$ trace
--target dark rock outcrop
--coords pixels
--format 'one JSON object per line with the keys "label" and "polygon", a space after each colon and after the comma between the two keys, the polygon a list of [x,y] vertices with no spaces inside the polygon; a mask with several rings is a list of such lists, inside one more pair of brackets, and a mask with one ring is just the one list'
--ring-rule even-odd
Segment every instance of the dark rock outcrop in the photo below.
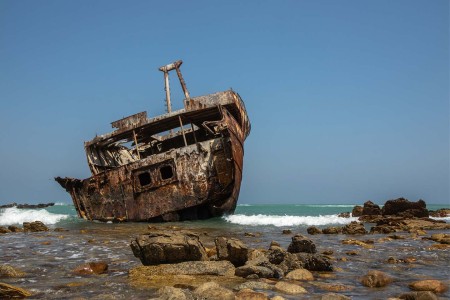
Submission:
{"label": "dark rock outcrop", "polygon": [[328,227],[323,229],[322,228],[322,233],[325,234],[338,234],[342,232],[342,227]]}
{"label": "dark rock outcrop", "polygon": [[358,205],[354,207],[352,211],[352,215],[353,217],[357,217],[362,216],[363,211],[363,207],[362,206],[358,206]]}
{"label": "dark rock outcrop", "polygon": [[362,212],[362,215],[381,215],[381,210],[379,206],[371,201],[366,201],[364,204]]}
{"label": "dark rock outcrop", "polygon": [[364,234],[368,233],[367,232],[365,228],[363,223],[353,221],[349,224],[345,225],[342,229],[342,233],[349,235]]}
{"label": "dark rock outcrop", "polygon": [[49,229],[45,224],[40,221],[36,221],[32,222],[24,222],[23,224],[23,228],[24,232],[33,232],[48,231]]}
{"label": "dark rock outcrop", "polygon": [[316,253],[316,247],[314,243],[309,239],[301,235],[294,235],[296,236],[292,237],[292,241],[288,247],[287,251],[291,253],[302,253],[300,252],[309,253]]}
{"label": "dark rock outcrop", "polygon": [[332,265],[328,259],[324,256],[323,255],[315,254],[297,253],[296,255],[298,260],[302,262],[304,268],[310,271],[333,271],[333,269]]}
{"label": "dark rock outcrop", "polygon": [[418,217],[420,218],[425,217],[429,217],[428,209],[427,211],[426,207],[426,203],[422,200],[418,200],[417,202],[412,202],[404,198],[400,198],[393,200],[388,200],[385,204],[382,209],[382,213],[385,217],[385,215],[398,215],[406,217]]}
{"label": "dark rock outcrop", "polygon": [[191,233],[181,233],[177,232],[173,233],[157,232],[138,236],[130,245],[135,256],[139,258],[144,265],[151,265],[167,263],[176,263],[186,261],[201,261],[208,260],[208,258],[204,247],[200,241],[198,235]]}

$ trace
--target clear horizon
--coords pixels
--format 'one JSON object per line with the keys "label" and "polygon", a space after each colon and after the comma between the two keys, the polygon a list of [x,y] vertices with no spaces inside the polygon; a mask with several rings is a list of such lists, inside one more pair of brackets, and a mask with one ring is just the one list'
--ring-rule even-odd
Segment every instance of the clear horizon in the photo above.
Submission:
{"label": "clear horizon", "polygon": [[[0,120],[1,132],[0,205],[14,202],[31,204],[55,202],[71,203],[70,195],[52,179],[57,176],[83,178],[90,177],[82,142],[111,131],[110,122],[144,110],[152,117],[164,113],[164,82],[158,67],[179,59],[184,60],[181,70],[191,95],[196,96],[232,88],[243,97],[252,125],[252,131],[245,145],[244,172],[239,203],[333,204],[374,202],[378,204],[401,197],[414,201],[421,199],[433,205],[450,205],[449,1],[331,1],[258,1],[196,2],[106,1],[20,1],[2,0],[0,4]],[[182,107],[182,93],[172,78],[174,109]]]}

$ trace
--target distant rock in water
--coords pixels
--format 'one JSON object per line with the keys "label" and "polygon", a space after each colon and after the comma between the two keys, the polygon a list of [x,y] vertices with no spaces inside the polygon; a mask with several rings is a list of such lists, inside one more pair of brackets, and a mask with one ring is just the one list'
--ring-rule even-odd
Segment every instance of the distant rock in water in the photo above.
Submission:
{"label": "distant rock in water", "polygon": [[50,207],[55,205],[55,203],[51,203],[41,204],[43,203],[37,204],[25,204],[9,203],[11,204],[1,205],[0,208],[9,208],[16,207],[20,209],[33,209]]}
{"label": "distant rock in water", "polygon": [[422,200],[418,200],[417,202],[412,202],[404,198],[400,198],[393,200],[388,200],[385,204],[382,209],[382,215],[397,215],[405,217],[418,217],[420,218],[425,217],[429,217],[428,209],[427,211],[426,207],[426,203]]}

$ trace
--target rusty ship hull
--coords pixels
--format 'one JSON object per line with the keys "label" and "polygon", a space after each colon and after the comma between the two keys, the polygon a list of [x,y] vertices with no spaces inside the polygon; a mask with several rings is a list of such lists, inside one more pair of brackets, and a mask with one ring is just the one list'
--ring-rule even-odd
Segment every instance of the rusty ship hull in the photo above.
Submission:
{"label": "rusty ship hull", "polygon": [[[85,144],[86,155],[92,176],[86,179],[65,178],[57,177],[56,181],[69,192],[79,216],[88,220],[111,221],[115,222],[126,221],[175,221],[204,219],[234,212],[238,199],[242,177],[244,150],[244,142],[250,131],[250,124],[243,101],[238,94],[231,90],[193,98],[189,96],[179,69],[180,61],[171,66],[177,70],[185,95],[184,109],[172,112],[170,108],[170,97],[168,93],[168,113],[148,120],[145,112],[128,117],[112,123],[117,130],[95,138]],[[169,90],[167,79],[165,91]]]}

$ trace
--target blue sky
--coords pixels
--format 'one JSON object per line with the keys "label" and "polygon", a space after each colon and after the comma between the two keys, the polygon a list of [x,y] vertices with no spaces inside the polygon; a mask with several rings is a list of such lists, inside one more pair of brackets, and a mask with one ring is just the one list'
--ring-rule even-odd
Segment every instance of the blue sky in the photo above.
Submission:
{"label": "blue sky", "polygon": [[[245,101],[252,124],[252,132],[246,142],[244,176],[239,203],[361,203],[369,199],[377,203],[402,196],[415,200],[421,198],[430,203],[450,204],[449,174],[449,1],[352,1],[10,1],[0,0],[0,158],[0,203],[70,202],[70,197],[52,178],[56,176],[90,177],[82,142],[111,130],[110,122],[145,109],[151,117],[164,112],[164,91],[162,74],[156,68],[178,59],[184,60],[182,71],[191,95],[195,96],[233,88]],[[181,90],[177,89],[173,100],[175,108],[181,106]]]}

